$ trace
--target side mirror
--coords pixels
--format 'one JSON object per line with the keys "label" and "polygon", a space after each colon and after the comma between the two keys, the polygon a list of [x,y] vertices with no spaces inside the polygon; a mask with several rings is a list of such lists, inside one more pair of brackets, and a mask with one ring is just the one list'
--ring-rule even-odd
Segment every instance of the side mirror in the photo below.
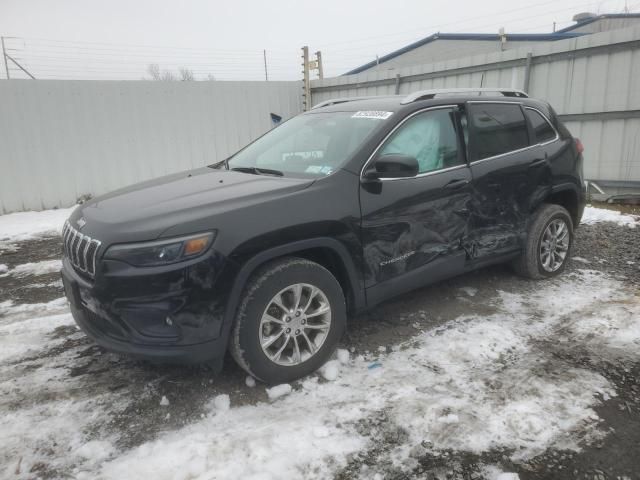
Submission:
{"label": "side mirror", "polygon": [[419,165],[416,158],[408,155],[400,154],[388,154],[375,157],[371,165],[369,165],[363,176],[367,180],[376,180],[382,178],[406,178],[415,177],[419,171]]}

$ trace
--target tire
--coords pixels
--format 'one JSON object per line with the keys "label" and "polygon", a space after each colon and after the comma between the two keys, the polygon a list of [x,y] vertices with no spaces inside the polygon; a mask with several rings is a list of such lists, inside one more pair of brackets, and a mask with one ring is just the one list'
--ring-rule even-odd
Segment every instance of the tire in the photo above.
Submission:
{"label": "tire", "polygon": [[[246,286],[233,329],[229,349],[236,362],[250,375],[268,384],[286,383],[312,373],[324,364],[335,350],[346,326],[346,304],[342,288],[334,276],[321,265],[302,258],[290,257],[267,263],[252,276]],[[296,301],[296,294],[299,302],[298,315],[290,312]],[[273,344],[262,347],[275,338]],[[311,342],[315,348],[315,352],[311,353]]]}
{"label": "tire", "polygon": [[[545,204],[535,211],[528,224],[527,235],[523,251],[520,257],[513,262],[513,266],[517,274],[532,279],[537,279],[553,277],[563,272],[569,259],[574,236],[573,223],[570,215],[566,209],[559,205],[551,204]],[[546,261],[550,256],[543,255],[543,250],[546,252],[550,243],[544,240],[554,237],[546,236],[550,231],[552,235],[554,227],[563,223],[566,227],[566,251],[564,242],[556,241],[553,245],[557,255],[552,254],[553,262],[547,261],[543,262],[543,257]],[[561,263],[559,259],[562,253],[564,253]],[[555,262],[560,262],[556,267]]]}

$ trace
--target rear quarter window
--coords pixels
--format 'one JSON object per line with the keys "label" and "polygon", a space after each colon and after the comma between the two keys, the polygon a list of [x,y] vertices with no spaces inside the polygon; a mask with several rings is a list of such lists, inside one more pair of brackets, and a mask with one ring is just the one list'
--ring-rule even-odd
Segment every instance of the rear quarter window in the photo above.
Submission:
{"label": "rear quarter window", "polygon": [[507,153],[524,148],[529,146],[528,130],[524,115],[518,104],[496,103],[470,103],[468,108],[471,125],[471,156],[472,160],[480,160]]}
{"label": "rear quarter window", "polygon": [[535,138],[535,143],[544,143],[552,140],[556,138],[556,132],[544,116],[534,109],[526,108],[525,113],[532,127]]}

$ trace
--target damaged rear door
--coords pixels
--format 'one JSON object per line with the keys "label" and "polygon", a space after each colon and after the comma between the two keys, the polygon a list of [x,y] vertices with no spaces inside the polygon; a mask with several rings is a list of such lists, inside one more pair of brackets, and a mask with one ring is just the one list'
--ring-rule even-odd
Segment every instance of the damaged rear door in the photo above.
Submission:
{"label": "damaged rear door", "polygon": [[464,270],[466,254],[462,248],[462,241],[467,231],[469,210],[471,173],[466,161],[457,127],[456,118],[458,107],[452,105],[426,109],[410,115],[401,122],[381,144],[371,158],[381,155],[407,155],[418,159],[419,169],[417,176],[409,178],[382,179],[372,183],[363,181],[360,190],[362,220],[361,225],[365,267],[364,275],[368,302],[373,304],[397,294],[443,278],[455,275]]}
{"label": "damaged rear door", "polygon": [[472,261],[483,262],[511,253],[520,249],[520,240],[525,231],[526,221],[530,212],[530,199],[536,184],[535,167],[545,162],[544,152],[540,153],[530,148],[529,133],[522,106],[518,102],[480,101],[468,101],[466,107],[468,130],[470,167],[473,176],[470,231],[464,247],[469,251]]}

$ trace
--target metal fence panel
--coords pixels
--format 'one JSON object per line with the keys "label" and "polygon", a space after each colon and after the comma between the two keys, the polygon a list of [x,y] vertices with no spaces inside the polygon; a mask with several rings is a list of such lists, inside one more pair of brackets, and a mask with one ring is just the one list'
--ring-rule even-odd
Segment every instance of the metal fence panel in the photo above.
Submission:
{"label": "metal fence panel", "polygon": [[85,194],[98,195],[140,181],[178,171],[207,165],[227,157],[272,127],[271,113],[281,116],[283,120],[299,113],[302,109],[299,82],[150,82],[3,80],[0,84],[0,213],[68,206]]}

